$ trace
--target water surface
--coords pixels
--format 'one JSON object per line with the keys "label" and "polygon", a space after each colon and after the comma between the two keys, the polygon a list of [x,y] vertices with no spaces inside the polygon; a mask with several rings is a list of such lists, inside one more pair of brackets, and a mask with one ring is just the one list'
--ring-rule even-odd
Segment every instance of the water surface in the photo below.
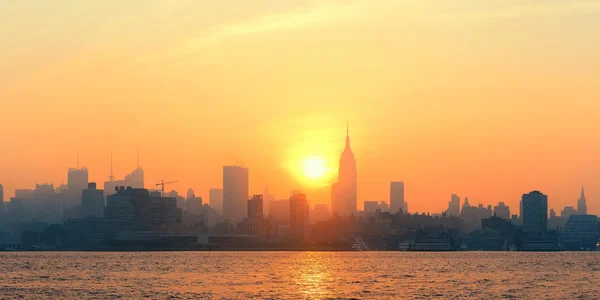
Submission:
{"label": "water surface", "polygon": [[433,253],[379,252],[134,252],[104,253],[82,252],[0,252],[0,297],[19,297],[30,299],[54,297],[71,298],[202,298],[225,299],[244,298],[307,299],[348,298],[457,298],[535,298],[600,299],[600,252],[575,253],[571,252],[550,253],[481,252]]}

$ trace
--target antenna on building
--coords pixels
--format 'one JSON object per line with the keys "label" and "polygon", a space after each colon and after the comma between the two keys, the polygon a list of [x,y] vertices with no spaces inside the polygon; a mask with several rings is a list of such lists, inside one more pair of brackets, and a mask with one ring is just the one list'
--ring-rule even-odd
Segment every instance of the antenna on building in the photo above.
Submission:
{"label": "antenna on building", "polygon": [[79,149],[77,149],[77,169],[79,169]]}
{"label": "antenna on building", "polygon": [[137,146],[137,166],[138,170],[140,167],[140,163],[139,156],[140,158],[139,151],[139,143]]}
{"label": "antenna on building", "polygon": [[114,181],[113,170],[113,158],[112,153],[111,151],[110,158],[110,175],[109,179],[111,183],[112,182]]}
{"label": "antenna on building", "polygon": [[347,119],[347,136],[349,136],[349,122]]}

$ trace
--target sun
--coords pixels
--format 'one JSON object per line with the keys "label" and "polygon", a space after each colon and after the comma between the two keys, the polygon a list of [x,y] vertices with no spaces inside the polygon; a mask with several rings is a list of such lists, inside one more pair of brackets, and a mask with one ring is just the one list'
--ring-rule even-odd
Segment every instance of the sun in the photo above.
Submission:
{"label": "sun", "polygon": [[327,170],[325,166],[325,162],[323,158],[319,157],[306,157],[303,162],[304,172],[306,176],[310,179],[319,179],[325,176]]}

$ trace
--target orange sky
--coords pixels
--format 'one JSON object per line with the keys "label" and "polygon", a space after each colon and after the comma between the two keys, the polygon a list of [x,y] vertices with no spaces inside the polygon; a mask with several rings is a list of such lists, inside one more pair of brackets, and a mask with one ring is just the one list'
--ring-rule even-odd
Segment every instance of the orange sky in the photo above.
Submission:
{"label": "orange sky", "polygon": [[[147,185],[162,180],[180,180],[174,187],[183,195],[189,186],[206,199],[209,188],[221,186],[221,166],[235,164],[250,167],[250,191],[261,193],[266,182],[280,199],[296,188],[306,191],[312,203],[329,202],[329,188],[344,141],[346,119],[350,121],[351,144],[357,159],[359,207],[363,200],[388,200],[390,180],[405,180],[409,210],[438,212],[446,208],[451,192],[469,197],[471,204],[506,202],[516,214],[521,194],[537,188],[549,195],[550,207],[559,210],[565,205],[575,205],[582,184],[586,186],[589,211],[600,214],[600,81],[600,1],[535,1],[497,0],[476,1],[392,0],[346,1],[337,0],[243,1],[136,1],[2,1],[0,7],[0,182],[5,188],[5,201],[19,188],[32,188],[36,182],[65,183],[67,167],[74,167],[78,148],[82,165],[89,167],[91,180],[102,182],[109,177],[109,156],[113,152],[116,178],[121,178],[135,167],[136,148],[139,144]],[[314,182],[306,179],[301,170],[302,159],[311,156],[323,156],[330,171],[328,178]]]}

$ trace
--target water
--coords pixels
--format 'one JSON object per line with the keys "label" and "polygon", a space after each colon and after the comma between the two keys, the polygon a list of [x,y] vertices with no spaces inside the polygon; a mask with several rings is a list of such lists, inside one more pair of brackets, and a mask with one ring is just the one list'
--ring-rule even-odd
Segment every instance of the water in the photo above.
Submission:
{"label": "water", "polygon": [[568,252],[554,253],[478,252],[443,253],[371,252],[165,252],[141,253],[137,252],[103,253],[65,252],[0,252],[0,298],[21,297],[27,299],[56,297],[61,298],[193,298],[233,299],[238,298],[313,299],[330,298],[432,298],[535,298],[600,299],[600,252],[576,253]]}

